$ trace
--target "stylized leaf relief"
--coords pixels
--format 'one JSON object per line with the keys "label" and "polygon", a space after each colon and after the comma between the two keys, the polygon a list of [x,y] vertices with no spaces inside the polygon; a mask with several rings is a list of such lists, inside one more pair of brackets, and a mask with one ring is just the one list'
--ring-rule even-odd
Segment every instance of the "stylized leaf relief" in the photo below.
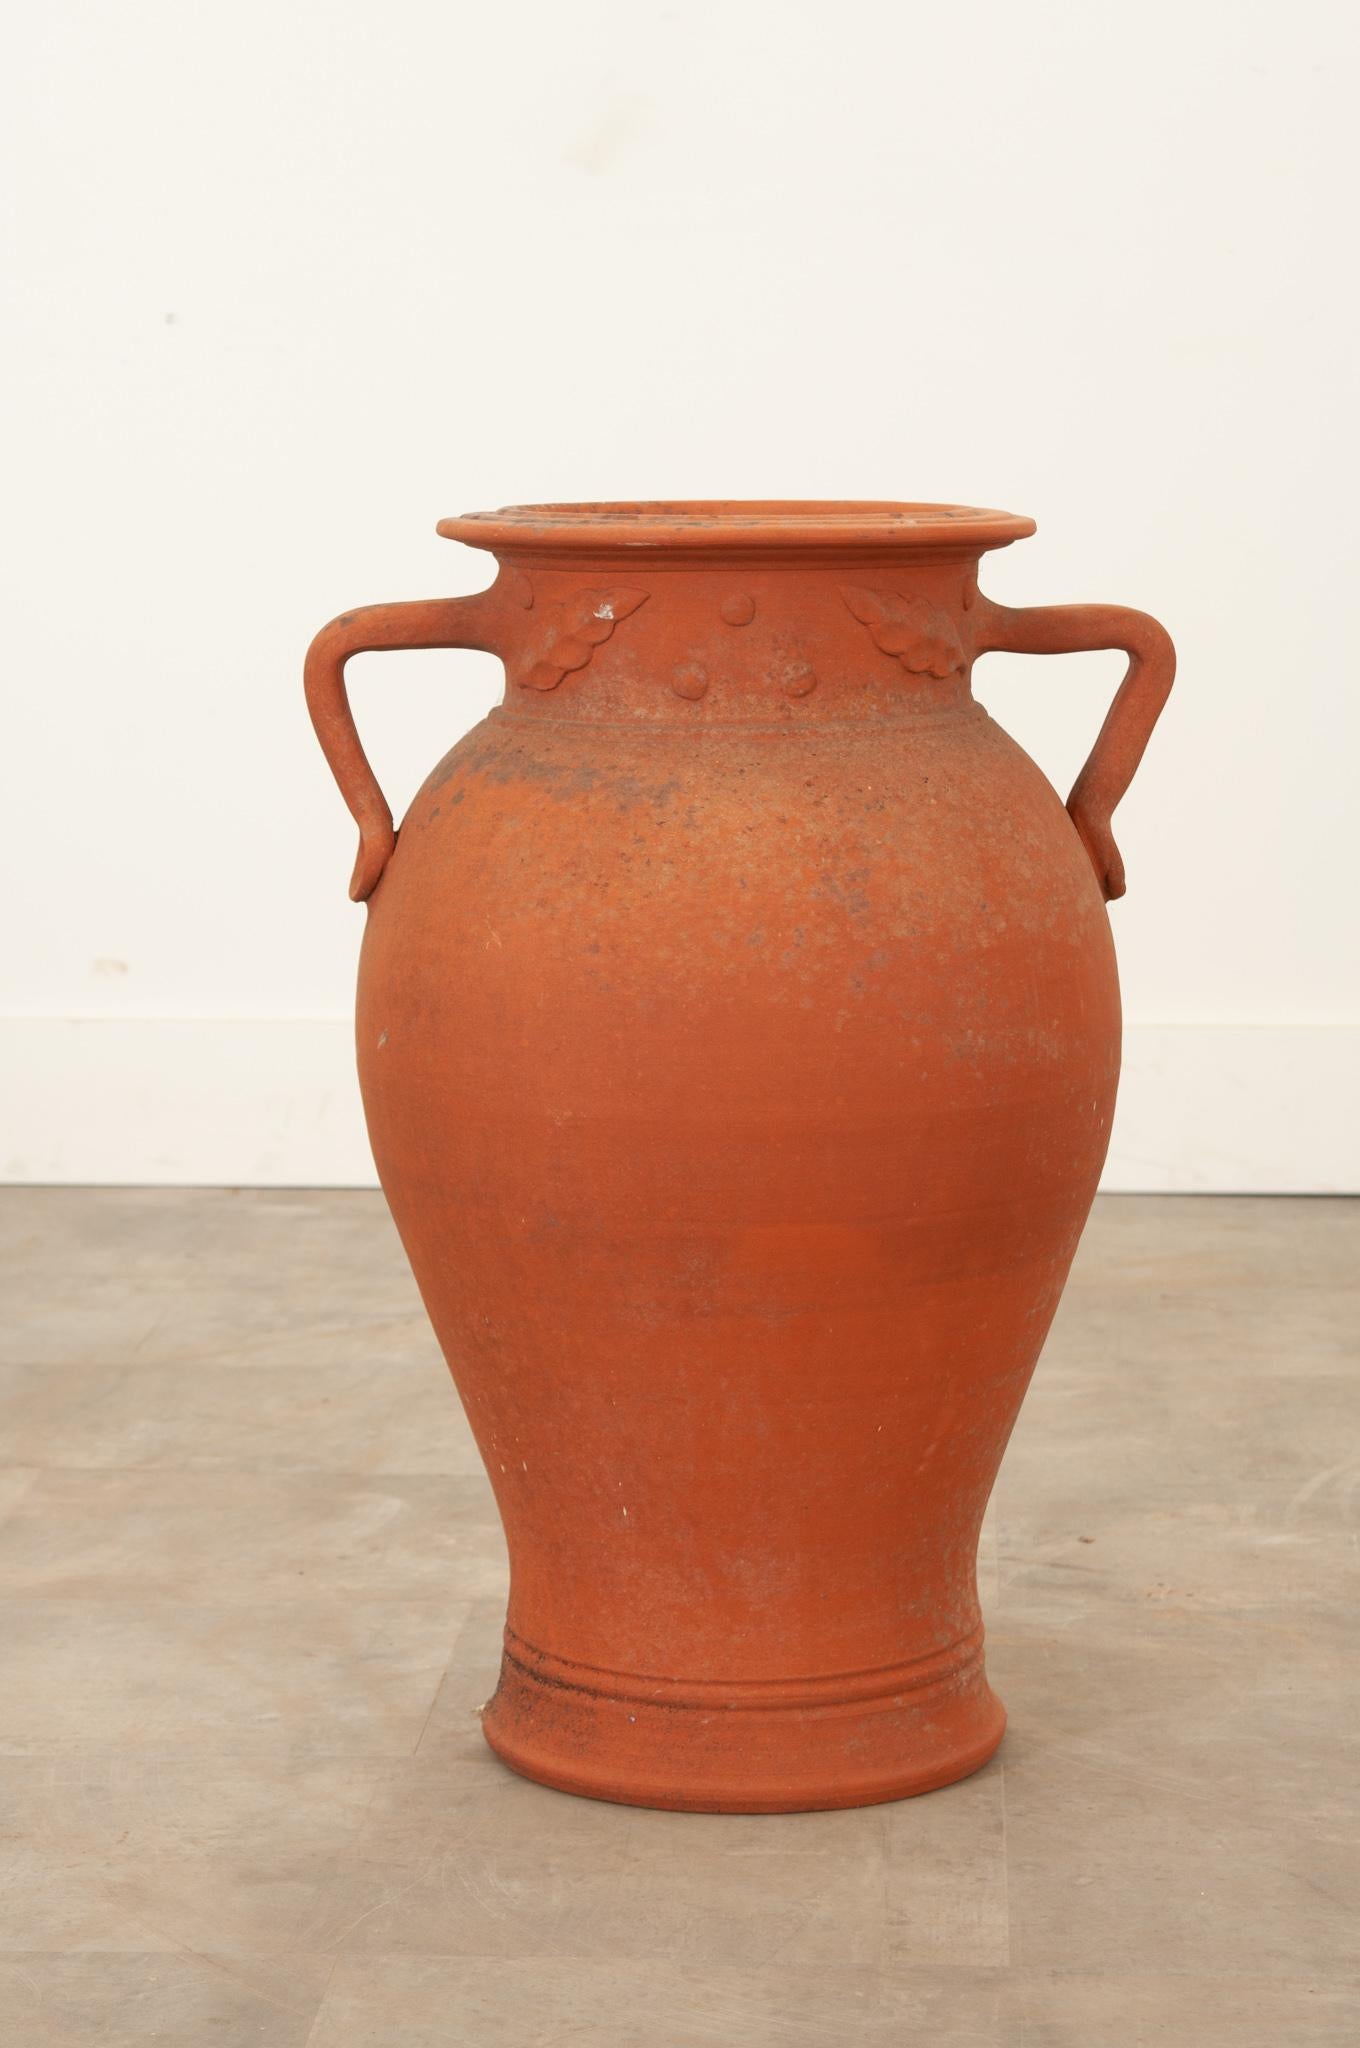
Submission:
{"label": "stylized leaf relief", "polygon": [[852,615],[866,626],[877,648],[898,660],[907,672],[944,679],[964,668],[964,655],[961,641],[949,615],[920,598],[906,598],[896,593],[843,585],[841,595]]}
{"label": "stylized leaf relief", "polygon": [[647,599],[648,592],[616,587],[611,589],[579,591],[551,609],[544,634],[530,652],[527,666],[518,679],[521,686],[547,691],[556,688],[565,675],[587,666],[596,647],[611,636],[617,623],[640,607]]}

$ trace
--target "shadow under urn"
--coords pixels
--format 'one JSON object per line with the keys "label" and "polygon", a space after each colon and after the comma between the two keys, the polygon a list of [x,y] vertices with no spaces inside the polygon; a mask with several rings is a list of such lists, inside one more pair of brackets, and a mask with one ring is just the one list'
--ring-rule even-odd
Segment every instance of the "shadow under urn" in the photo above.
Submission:
{"label": "shadow under urn", "polygon": [[[576,1794],[657,1807],[752,1812],[841,1807],[918,1794],[972,1773],[1000,1743],[1005,1712],[986,1681],[976,1579],[978,1531],[1005,1446],[1060,1296],[1106,1153],[1120,1061],[1120,997],[1106,902],[1124,889],[1110,823],[1171,687],[1175,654],[1155,620],[1115,605],[1004,608],[978,590],[980,556],[1033,532],[1028,518],[950,505],[791,502],[525,506],[442,521],[440,532],[494,554],[499,574],[482,593],[351,611],[321,631],[306,660],[307,695],[321,744],[361,833],[351,894],[369,905],[357,1001],[357,1063],[379,1177],[489,1472],[506,1532],[512,1580],[500,1683],[482,1718],[487,1742],[519,1773]],[[357,652],[414,647],[487,649],[505,664],[506,698],[435,767],[396,833],[345,700],[344,663]],[[971,694],[972,662],[989,651],[1049,652],[1126,649],[1129,668],[1067,804]]]}

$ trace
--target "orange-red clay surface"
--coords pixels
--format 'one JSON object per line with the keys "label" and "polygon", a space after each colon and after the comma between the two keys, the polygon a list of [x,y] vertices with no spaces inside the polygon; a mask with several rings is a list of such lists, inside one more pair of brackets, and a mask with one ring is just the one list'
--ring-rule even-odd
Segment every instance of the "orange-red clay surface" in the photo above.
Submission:
{"label": "orange-red clay surface", "polygon": [[[983,1510],[1089,1208],[1107,1146],[1119,1067],[1119,991],[1105,901],[1124,886],[1110,822],[1173,680],[1171,642],[1146,615],[1104,605],[1007,610],[978,592],[979,555],[1032,532],[1030,520],[947,505],[743,504],[532,506],[443,522],[441,532],[495,553],[500,574],[482,595],[357,610],[322,630],[307,659],[307,692],[320,740],[362,833],[352,893],[369,903],[356,1015],[359,1071],[378,1172],[496,1489],[513,1577],[501,1683],[483,1718],[492,1748],[528,1777],[603,1799],[698,1810],[769,1811],[864,1804],[926,1791],[977,1769],[1001,1740],[1005,1713],[986,1683],[974,1567]],[[506,699],[433,770],[397,835],[348,713],[342,668],[355,651],[420,646],[487,648],[506,664]],[[1130,668],[1068,805],[971,696],[972,661],[992,648],[1038,652],[1126,648]]]}

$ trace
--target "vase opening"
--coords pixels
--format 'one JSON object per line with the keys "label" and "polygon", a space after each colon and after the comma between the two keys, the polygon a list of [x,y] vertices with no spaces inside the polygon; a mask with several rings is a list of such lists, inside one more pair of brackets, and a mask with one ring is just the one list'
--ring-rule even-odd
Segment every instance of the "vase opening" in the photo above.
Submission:
{"label": "vase opening", "polygon": [[713,501],[646,501],[520,505],[444,519],[437,524],[440,535],[495,552],[665,554],[733,555],[835,553],[895,553],[944,548],[975,554],[1033,534],[1033,520],[1001,511],[952,504],[883,501],[717,500]]}

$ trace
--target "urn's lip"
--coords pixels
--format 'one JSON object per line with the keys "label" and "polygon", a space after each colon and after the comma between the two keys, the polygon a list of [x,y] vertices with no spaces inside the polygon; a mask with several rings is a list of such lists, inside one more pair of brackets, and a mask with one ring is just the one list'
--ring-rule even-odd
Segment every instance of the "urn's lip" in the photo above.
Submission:
{"label": "urn's lip", "polygon": [[680,549],[687,553],[784,550],[950,546],[977,551],[1002,546],[1035,532],[1034,520],[1002,511],[950,504],[879,501],[681,501],[519,505],[440,520],[439,534],[486,549],[540,548],[569,551]]}

